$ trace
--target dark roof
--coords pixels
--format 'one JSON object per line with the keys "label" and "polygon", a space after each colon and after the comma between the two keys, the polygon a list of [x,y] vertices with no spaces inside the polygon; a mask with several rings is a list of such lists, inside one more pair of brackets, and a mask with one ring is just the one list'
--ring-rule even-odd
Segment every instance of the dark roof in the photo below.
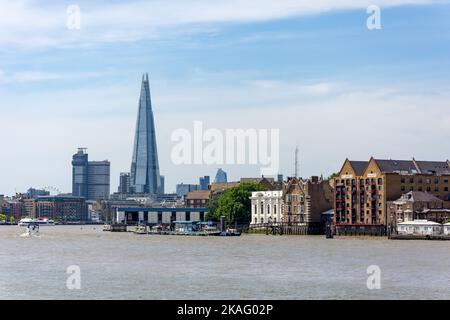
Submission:
{"label": "dark roof", "polygon": [[419,173],[416,166],[415,167],[414,161],[410,160],[396,160],[388,159],[390,160],[379,159],[375,159],[375,161],[380,169],[382,173],[397,173],[404,172],[412,174],[417,173]]}
{"label": "dark roof", "polygon": [[368,161],[352,161],[348,160],[355,171],[356,175],[359,176],[363,175],[365,170],[367,167],[369,163]]}
{"label": "dark roof", "polygon": [[450,175],[450,168],[447,162],[445,161],[415,161],[419,168],[422,174],[427,174],[448,175]]}
{"label": "dark roof", "polygon": [[438,198],[434,195],[430,193],[426,192],[415,191],[411,191],[405,194],[411,197],[410,200],[414,201],[425,202],[442,202],[442,200]]}

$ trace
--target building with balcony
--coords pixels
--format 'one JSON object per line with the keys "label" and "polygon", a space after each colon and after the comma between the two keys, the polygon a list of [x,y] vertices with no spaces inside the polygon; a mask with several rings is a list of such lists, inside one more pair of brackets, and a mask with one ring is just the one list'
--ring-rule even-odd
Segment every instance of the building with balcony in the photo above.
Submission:
{"label": "building with balcony", "polygon": [[387,205],[389,201],[394,201],[400,198],[402,194],[412,191],[426,192],[442,200],[449,196],[450,161],[418,161],[414,159],[410,160],[374,159],[373,157],[368,161],[353,161],[346,159],[334,182],[335,188],[335,226],[347,226],[358,227],[371,226],[386,230],[386,226],[391,222],[390,217],[387,213]]}
{"label": "building with balcony", "polygon": [[86,199],[84,197],[64,196],[47,196],[43,197],[38,197],[35,201],[35,218],[46,217],[50,219],[64,223],[69,222],[84,222],[88,220]]}

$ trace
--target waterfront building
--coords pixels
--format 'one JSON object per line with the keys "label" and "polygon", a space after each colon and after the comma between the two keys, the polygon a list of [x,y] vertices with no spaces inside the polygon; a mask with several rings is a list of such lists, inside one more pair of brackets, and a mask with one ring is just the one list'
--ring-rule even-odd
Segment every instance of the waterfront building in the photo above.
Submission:
{"label": "waterfront building", "polygon": [[418,191],[411,191],[404,194],[398,199],[394,201],[388,201],[387,206],[387,212],[391,225],[395,227],[396,223],[411,221],[415,220],[415,219],[432,221],[440,223],[445,223],[446,220],[450,218],[450,201],[445,201],[430,193]]}
{"label": "waterfront building", "polygon": [[147,73],[142,79],[141,90],[138,109],[133,154],[132,158],[130,180],[132,193],[148,193],[153,194],[164,193],[161,189],[161,179],[159,169],[159,165],[157,149],[155,126],[152,108],[148,75]]}
{"label": "waterfront building", "polygon": [[208,204],[210,199],[211,191],[209,190],[196,190],[189,192],[186,196],[186,204],[187,206],[192,208],[207,207]]}
{"label": "waterfront building", "polygon": [[138,223],[152,225],[171,225],[177,221],[205,221],[205,217],[208,211],[206,207],[195,208],[181,207],[128,207],[126,208],[122,207],[117,209],[116,214],[116,222],[124,224],[136,224]]}
{"label": "waterfront building", "polygon": [[274,224],[282,222],[283,192],[283,191],[278,190],[276,191],[264,191],[252,192],[251,198],[251,224],[256,224],[265,223]]}
{"label": "waterfront building", "polygon": [[35,198],[24,198],[22,201],[23,205],[22,212],[22,217],[36,218],[36,213],[35,208],[36,210],[35,202]]}
{"label": "waterfront building", "polygon": [[223,170],[221,168],[219,169],[218,169],[216,174],[214,182],[217,183],[226,183],[227,181],[227,173]]}
{"label": "waterfront building", "polygon": [[445,224],[444,223],[443,230],[443,234],[449,236],[450,236],[450,222]]}
{"label": "waterfront building", "polygon": [[87,221],[87,208],[86,199],[83,197],[67,196],[63,196],[60,195],[56,196],[49,196],[39,197],[35,200],[36,210],[36,218],[44,217],[65,223],[66,222],[83,222]]}
{"label": "waterfront building", "polygon": [[22,202],[16,199],[12,198],[7,198],[0,202],[0,213],[6,215],[8,222],[11,218],[13,218],[17,221],[21,219],[22,214],[23,206]]}
{"label": "waterfront building", "polygon": [[368,161],[351,161],[346,159],[335,180],[335,223],[337,227],[351,226],[352,228],[365,227],[375,227],[381,230],[386,230],[390,218],[387,214],[387,203],[398,199],[403,194],[410,191],[417,191],[430,193],[440,199],[445,199],[449,195],[450,161],[418,161],[414,159],[410,160],[374,159],[373,157]]}
{"label": "waterfront building", "polygon": [[282,220],[283,223],[292,224],[305,224],[312,227],[321,225],[322,218],[321,214],[326,211],[333,208],[333,190],[328,180],[325,180],[316,176],[314,176],[309,179],[304,180],[304,179],[293,177],[289,177],[283,186],[283,197]]}
{"label": "waterfront building", "polygon": [[397,228],[397,233],[401,235],[408,235],[437,236],[443,234],[443,225],[439,223],[425,220],[412,220],[414,221],[409,221],[398,223]]}
{"label": "waterfront building", "polygon": [[210,177],[208,176],[203,176],[205,177],[200,177],[199,180],[200,190],[207,190],[209,189],[210,181]]}

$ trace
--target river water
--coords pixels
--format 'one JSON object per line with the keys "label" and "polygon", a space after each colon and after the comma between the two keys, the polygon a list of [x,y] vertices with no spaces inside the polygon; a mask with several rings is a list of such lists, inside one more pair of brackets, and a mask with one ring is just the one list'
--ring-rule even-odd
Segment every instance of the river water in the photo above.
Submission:
{"label": "river water", "polygon": [[[41,236],[30,238],[19,237],[25,229],[17,226],[0,226],[0,299],[450,299],[450,241],[406,241],[375,238],[341,238],[328,240],[321,236],[284,236],[244,235],[240,237],[197,237],[136,235],[132,233],[117,233],[103,232],[101,226],[65,226],[41,227]],[[367,286],[367,268],[372,265],[379,266],[381,288],[369,290]],[[81,289],[68,289],[67,284],[68,277],[67,268],[74,265],[79,267],[80,277],[74,283],[80,283]]]}

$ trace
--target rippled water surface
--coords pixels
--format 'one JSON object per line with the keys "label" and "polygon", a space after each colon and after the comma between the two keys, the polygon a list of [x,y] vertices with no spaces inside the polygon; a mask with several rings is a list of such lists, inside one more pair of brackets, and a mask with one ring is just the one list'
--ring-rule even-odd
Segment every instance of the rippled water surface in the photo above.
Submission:
{"label": "rippled water surface", "polygon": [[[244,235],[240,237],[196,237],[136,235],[132,233],[117,233],[103,232],[100,226],[65,226],[41,227],[41,237],[25,238],[19,236],[25,229],[17,226],[0,226],[0,299],[271,299],[450,299],[450,241],[399,241],[375,238],[364,239],[346,238],[328,240],[321,236],[282,236]],[[366,285],[367,277],[366,269],[372,264],[381,268],[381,290],[368,290]],[[81,271],[81,290],[67,290],[67,266],[78,265]]]}

